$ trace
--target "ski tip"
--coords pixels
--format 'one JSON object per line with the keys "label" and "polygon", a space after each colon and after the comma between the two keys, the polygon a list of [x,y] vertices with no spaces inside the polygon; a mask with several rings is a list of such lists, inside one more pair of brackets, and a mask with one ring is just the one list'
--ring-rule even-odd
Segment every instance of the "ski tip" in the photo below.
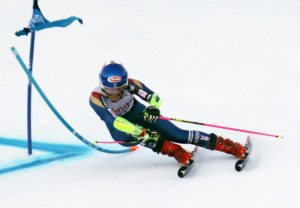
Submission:
{"label": "ski tip", "polygon": [[284,136],[278,135],[277,134],[277,138],[282,139],[284,138]]}
{"label": "ski tip", "polygon": [[180,172],[178,172],[178,177],[183,178],[184,177],[184,173]]}
{"label": "ski tip", "polygon": [[237,162],[237,164],[235,166],[236,171],[240,172],[242,170],[242,166],[241,166],[240,162]]}
{"label": "ski tip", "polygon": [[186,166],[182,166],[178,171],[177,175],[178,173],[178,177],[183,178],[185,175],[187,171],[188,167]]}
{"label": "ski tip", "polygon": [[134,146],[130,147],[130,152],[136,151],[138,148],[138,146]]}

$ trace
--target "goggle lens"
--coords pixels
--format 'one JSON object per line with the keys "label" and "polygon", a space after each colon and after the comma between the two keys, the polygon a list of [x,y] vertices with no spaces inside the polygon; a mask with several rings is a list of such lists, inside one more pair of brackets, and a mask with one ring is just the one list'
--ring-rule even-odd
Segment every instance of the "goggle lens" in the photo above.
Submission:
{"label": "goggle lens", "polygon": [[112,96],[118,96],[122,95],[126,87],[127,86],[123,86],[116,88],[112,88],[104,87],[103,89],[107,95]]}

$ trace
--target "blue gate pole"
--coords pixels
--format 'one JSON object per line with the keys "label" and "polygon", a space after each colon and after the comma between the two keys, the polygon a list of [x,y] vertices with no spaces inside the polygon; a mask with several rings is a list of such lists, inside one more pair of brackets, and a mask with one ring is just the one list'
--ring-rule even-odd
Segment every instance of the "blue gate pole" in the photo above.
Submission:
{"label": "blue gate pole", "polygon": [[[31,112],[32,90],[32,84],[30,78],[29,80],[28,87],[27,106],[27,131],[28,149],[28,155],[31,155],[32,153],[32,137],[31,118]],[[30,50],[29,65],[29,69],[30,73],[32,73],[33,67],[34,47],[35,39],[35,33],[36,32],[32,31],[31,36]],[[37,1],[39,0],[33,0],[33,10],[37,4]]]}
{"label": "blue gate pole", "polygon": [[[28,155],[31,155],[32,153],[32,142],[31,125],[31,112],[32,88],[32,84],[30,80],[29,79],[28,88],[27,106],[27,127],[28,151]],[[34,30],[31,34],[30,54],[29,63],[29,69],[30,73],[32,73],[33,67],[34,48],[35,37],[35,33]]]}

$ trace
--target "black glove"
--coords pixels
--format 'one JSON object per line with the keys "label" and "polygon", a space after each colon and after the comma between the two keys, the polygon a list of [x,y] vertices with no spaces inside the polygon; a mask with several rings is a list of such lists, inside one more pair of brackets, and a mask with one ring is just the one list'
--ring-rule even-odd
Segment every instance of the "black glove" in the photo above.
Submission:
{"label": "black glove", "polygon": [[157,107],[153,106],[148,106],[143,112],[143,116],[145,121],[150,123],[154,123],[159,117],[160,115],[160,111]]}

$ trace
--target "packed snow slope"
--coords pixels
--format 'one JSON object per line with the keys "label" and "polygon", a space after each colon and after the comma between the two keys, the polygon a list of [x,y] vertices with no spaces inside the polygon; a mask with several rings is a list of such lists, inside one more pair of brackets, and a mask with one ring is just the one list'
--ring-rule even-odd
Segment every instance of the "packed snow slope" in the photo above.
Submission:
{"label": "packed snow slope", "polygon": [[[165,116],[269,133],[285,135],[284,139],[251,135],[254,149],[246,169],[239,173],[234,170],[235,158],[222,153],[201,149],[196,166],[188,177],[181,179],[177,177],[176,172],[179,166],[174,159],[154,153],[142,147],[133,153],[114,155],[94,151],[82,143],[64,127],[44,103],[37,91],[33,90],[32,117],[34,149],[31,157],[26,156],[26,104],[28,79],[10,50],[10,46],[15,46],[24,60],[28,65],[30,36],[16,37],[14,32],[27,26],[32,14],[32,0],[13,1],[1,0],[0,61],[1,66],[0,99],[0,207],[11,208],[28,207],[33,208],[106,207],[206,207],[221,208],[241,207],[245,208],[264,207],[299,207],[300,144],[299,140],[300,110],[300,26],[300,1],[256,0],[237,1],[231,0],[149,1],[65,0],[39,1],[40,8],[47,19],[53,20],[76,16],[83,19],[84,25],[75,22],[67,28],[53,28],[37,32],[33,74],[48,97],[57,109],[76,131],[93,142],[94,140],[111,141],[110,135],[104,124],[88,105],[89,97],[93,88],[98,85],[98,73],[105,62],[112,60],[120,62],[128,69],[130,77],[140,80],[160,95],[163,101],[161,112]],[[176,123],[179,127],[215,133],[243,143],[248,134],[187,124]],[[109,148],[122,149],[117,144]],[[184,145],[188,149],[192,149],[193,145]]]}

